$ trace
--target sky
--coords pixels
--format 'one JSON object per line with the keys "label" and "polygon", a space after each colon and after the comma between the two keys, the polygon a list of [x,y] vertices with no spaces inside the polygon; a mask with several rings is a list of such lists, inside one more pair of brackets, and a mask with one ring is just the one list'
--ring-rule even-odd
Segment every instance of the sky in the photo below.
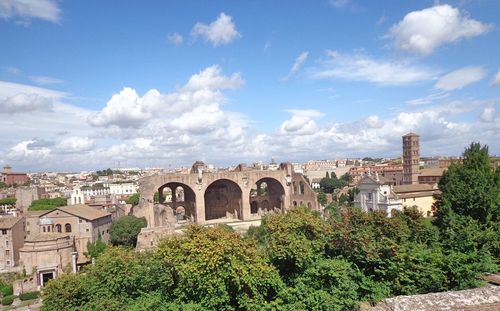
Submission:
{"label": "sky", "polygon": [[458,155],[473,141],[488,145],[491,154],[500,154],[500,0],[420,1],[317,0],[313,1],[138,1],[0,0],[0,165],[10,164],[17,171],[68,171],[101,169],[109,167],[165,167],[189,166],[198,159],[221,167],[257,161],[300,162],[309,160],[362,157],[398,157],[402,153],[401,136],[409,132],[419,133],[421,142],[421,156]]}

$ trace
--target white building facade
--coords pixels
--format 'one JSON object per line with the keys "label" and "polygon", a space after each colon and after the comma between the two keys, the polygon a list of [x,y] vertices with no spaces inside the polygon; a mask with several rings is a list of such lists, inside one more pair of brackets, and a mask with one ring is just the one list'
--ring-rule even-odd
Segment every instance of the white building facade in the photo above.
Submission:
{"label": "white building facade", "polygon": [[377,174],[375,176],[369,175],[366,176],[361,179],[358,185],[359,192],[354,199],[354,203],[359,206],[365,211],[383,211],[387,212],[388,216],[391,216],[393,210],[402,211],[402,200],[397,197],[393,190],[391,181]]}
{"label": "white building facade", "polygon": [[131,195],[137,193],[137,186],[133,183],[116,183],[114,184],[109,184],[109,188],[110,194],[121,195]]}

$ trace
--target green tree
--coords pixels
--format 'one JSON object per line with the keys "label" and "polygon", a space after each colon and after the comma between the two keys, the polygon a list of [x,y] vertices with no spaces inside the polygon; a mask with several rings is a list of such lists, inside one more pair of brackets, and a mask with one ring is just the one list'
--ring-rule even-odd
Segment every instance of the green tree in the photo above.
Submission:
{"label": "green tree", "polygon": [[71,273],[69,274],[64,274],[56,279],[51,281],[44,287],[43,294],[43,305],[41,310],[45,311],[68,310],[76,310],[89,300],[88,294],[85,290],[83,282],[83,276]]}
{"label": "green tree", "polygon": [[0,182],[0,189],[5,189],[9,187],[5,182]]}
{"label": "green tree", "polygon": [[47,198],[48,199],[40,199],[32,201],[31,206],[27,209],[30,211],[51,210],[57,208],[55,207],[66,206],[68,201],[64,198],[55,198],[51,199]]}
{"label": "green tree", "polygon": [[93,243],[89,242],[91,241],[87,242],[87,251],[86,256],[90,258],[96,258],[104,252],[106,248],[106,244],[102,241],[101,236],[99,233],[97,241]]}
{"label": "green tree", "polygon": [[325,193],[321,191],[317,194],[317,197],[318,201],[321,206],[325,206],[327,203],[327,197]]}
{"label": "green tree", "polygon": [[332,171],[332,177],[330,178],[322,178],[320,181],[320,186],[322,191],[326,193],[333,193],[335,189],[341,188],[342,186],[342,182],[336,178],[335,174]]}
{"label": "green tree", "polygon": [[348,173],[346,173],[340,177],[339,180],[342,181],[342,182],[344,186],[349,185],[352,181],[352,176]]}
{"label": "green tree", "polygon": [[9,197],[11,198],[6,198],[0,199],[0,205],[15,205],[17,200],[15,197]]}
{"label": "green tree", "polygon": [[312,265],[300,276],[297,279],[294,286],[281,292],[278,299],[279,303],[286,306],[286,310],[353,310],[357,309],[360,298],[358,295],[359,286],[357,283],[356,276],[360,276],[360,273],[356,271],[349,262],[338,259],[320,259]]}
{"label": "green tree", "polygon": [[304,207],[299,207],[290,210],[285,214],[273,214],[268,216],[262,225],[267,235],[267,241],[265,249],[272,264],[277,267],[281,274],[287,282],[292,282],[295,277],[302,272],[319,257],[323,256],[326,245],[329,228],[319,215]]}
{"label": "green tree", "polygon": [[112,245],[120,245],[130,247],[135,247],[137,242],[137,237],[140,232],[142,228],[146,227],[147,223],[145,217],[139,218],[132,216],[124,216],[112,222],[110,229],[110,241]]}
{"label": "green tree", "polygon": [[449,288],[460,289],[480,285],[479,277],[482,273],[497,270],[500,263],[500,224],[498,219],[500,211],[500,169],[494,170],[490,164],[487,146],[482,146],[478,143],[473,143],[463,152],[463,163],[453,163],[444,174],[439,183],[440,194],[436,196],[434,207],[437,213],[436,223],[440,229],[442,243],[448,257],[458,261],[449,265]]}
{"label": "green tree", "polygon": [[136,194],[131,195],[126,201],[127,204],[136,205],[140,204],[139,203],[140,195],[139,193],[134,193]]}
{"label": "green tree", "polygon": [[253,240],[241,238],[237,233],[228,231],[221,227],[205,228],[198,226],[190,226],[184,236],[171,236],[167,238],[160,244],[156,254],[160,258],[173,267],[176,278],[176,287],[172,292],[177,302],[198,304],[209,310],[250,310],[255,309],[275,298],[276,293],[284,286],[275,268],[268,264],[265,259],[257,249]]}
{"label": "green tree", "polygon": [[442,227],[446,226],[447,219],[454,213],[460,216],[468,216],[482,223],[494,222],[497,221],[500,213],[500,170],[494,171],[491,166],[487,146],[482,146],[478,143],[473,143],[463,152],[463,164],[459,163],[452,164],[444,174],[439,183],[439,188],[441,193],[436,196],[435,208],[437,211],[437,223]]}

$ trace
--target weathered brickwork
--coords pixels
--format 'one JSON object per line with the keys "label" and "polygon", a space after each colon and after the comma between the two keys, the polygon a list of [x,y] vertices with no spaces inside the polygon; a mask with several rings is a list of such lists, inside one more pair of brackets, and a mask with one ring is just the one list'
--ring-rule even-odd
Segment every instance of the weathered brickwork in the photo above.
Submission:
{"label": "weathered brickwork", "polygon": [[379,303],[374,307],[363,309],[367,311],[442,311],[446,310],[453,311],[500,311],[500,286],[489,285],[481,288],[467,290],[425,294],[421,295],[401,296],[386,299]]}

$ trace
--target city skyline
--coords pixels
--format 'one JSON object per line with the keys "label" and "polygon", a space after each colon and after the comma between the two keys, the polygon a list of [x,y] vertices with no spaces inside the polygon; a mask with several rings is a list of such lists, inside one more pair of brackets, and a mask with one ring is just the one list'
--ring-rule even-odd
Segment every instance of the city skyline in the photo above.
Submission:
{"label": "city skyline", "polygon": [[220,166],[264,160],[303,162],[312,159],[401,156],[401,136],[413,131],[420,135],[421,156],[458,156],[473,140],[489,145],[491,154],[500,154],[500,119],[497,108],[500,96],[500,32],[499,3],[494,1],[471,2],[461,1],[403,3],[390,1],[375,4],[368,1],[331,0],[313,2],[294,1],[286,3],[257,1],[249,3],[212,2],[208,8],[203,2],[164,3],[131,1],[124,4],[120,2],[20,1],[10,0],[0,5],[0,31],[3,41],[0,51],[0,122],[3,132],[0,141],[0,165],[10,164],[17,170],[40,171],[101,169],[114,166],[118,161],[129,167],[170,167],[190,165],[197,159]]}

